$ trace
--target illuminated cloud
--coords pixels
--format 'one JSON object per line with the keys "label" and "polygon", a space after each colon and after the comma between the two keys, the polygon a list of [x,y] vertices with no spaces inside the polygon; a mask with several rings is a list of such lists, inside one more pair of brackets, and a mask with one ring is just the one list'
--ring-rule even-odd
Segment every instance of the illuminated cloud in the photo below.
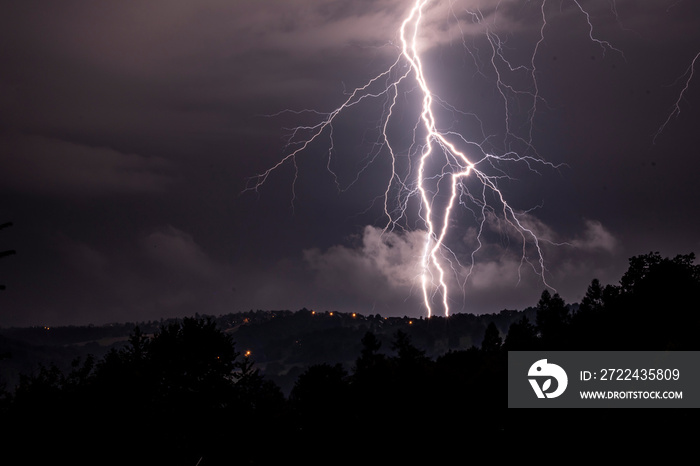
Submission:
{"label": "illuminated cloud", "polygon": [[[553,253],[572,249],[582,251],[601,251],[610,253],[615,251],[618,245],[618,241],[615,237],[600,221],[596,220],[585,219],[581,229],[570,237],[568,237],[558,232],[552,227],[533,215],[531,214],[524,214],[520,216],[520,220],[528,229],[532,230],[543,243],[555,246],[547,249]],[[514,241],[517,238],[513,236]]]}
{"label": "illuminated cloud", "polygon": [[401,232],[384,232],[380,229],[372,226],[366,226],[357,248],[339,245],[334,246],[325,251],[316,248],[304,250],[304,258],[307,263],[316,273],[316,284],[329,292],[339,292],[350,295],[355,293],[361,296],[385,298],[409,295],[414,287],[420,287],[421,257],[425,232],[421,231]]}
{"label": "illuminated cloud", "polygon": [[[356,304],[345,309],[365,311],[371,306],[391,315],[398,315],[408,308],[421,308],[422,298],[420,288],[421,256],[424,244],[425,231],[399,232],[383,232],[378,228],[366,226],[356,246],[336,245],[326,250],[310,249],[304,252],[305,261],[315,273],[315,292],[313,296],[318,302],[331,303],[331,308],[342,309],[346,300]],[[514,308],[525,300],[535,301],[543,288],[539,275],[533,271],[527,263],[523,264],[516,251],[490,249],[476,260],[470,276],[466,280],[465,269],[449,269],[447,279],[451,288],[450,304],[453,312],[496,312],[505,308]],[[463,265],[469,266],[469,258],[463,258]],[[426,315],[424,309],[418,313]]]}
{"label": "illuminated cloud", "polygon": [[580,236],[579,236],[571,242],[572,246],[579,249],[586,250],[600,250],[608,252],[612,252],[616,250],[618,243],[617,239],[598,221],[592,220],[586,220],[585,224],[585,228]]}

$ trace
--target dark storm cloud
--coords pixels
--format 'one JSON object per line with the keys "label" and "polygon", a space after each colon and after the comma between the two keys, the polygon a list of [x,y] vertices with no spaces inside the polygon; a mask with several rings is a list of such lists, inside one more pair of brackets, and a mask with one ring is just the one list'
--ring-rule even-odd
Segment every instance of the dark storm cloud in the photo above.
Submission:
{"label": "dark storm cloud", "polygon": [[[401,229],[380,234],[385,220],[379,200],[385,189],[387,162],[383,156],[358,176],[374,140],[383,102],[356,109],[336,127],[336,167],[342,184],[358,181],[341,194],[327,169],[328,135],[299,157],[294,210],[291,206],[294,166],[285,166],[257,191],[239,195],[250,178],[282,159],[290,127],[315,123],[311,114],[276,113],[285,109],[330,111],[343,101],[347,92],[389,67],[398,54],[397,29],[410,3],[403,0],[294,0],[90,2],[0,1],[0,195],[0,221],[15,223],[0,236],[0,248],[15,248],[19,254],[0,263],[0,281],[8,287],[0,297],[0,325],[104,322],[256,309],[313,307],[404,315],[423,315],[418,282],[422,224],[414,218]],[[537,167],[539,175],[518,167],[498,166],[515,179],[502,182],[528,225],[542,236],[548,282],[569,301],[579,300],[591,278],[614,283],[625,269],[628,256],[658,250],[668,255],[700,250],[700,220],[692,199],[700,198],[695,178],[699,83],[696,75],[674,116],[655,141],[654,135],[673,110],[689,63],[700,50],[700,23],[696,1],[641,2],[632,0],[580,2],[590,16],[583,15],[575,2],[545,2],[547,25],[542,31],[542,2],[469,0],[430,3],[420,43],[433,90],[466,114],[444,112],[442,125],[482,138],[488,150],[505,151],[520,143],[503,135],[505,107],[490,64],[503,55],[515,66],[535,66],[541,100],[532,133],[538,154],[561,168]],[[467,281],[464,270],[453,275],[455,311],[488,312],[534,305],[545,284],[534,269],[522,263],[517,234],[496,221],[490,222]],[[528,113],[529,72],[503,75],[504,83],[517,91],[509,94],[510,127],[522,137]],[[452,247],[469,271],[477,231],[470,211],[455,217]],[[395,135],[416,124],[409,111],[416,88],[404,95],[402,120],[391,128]],[[486,39],[485,32],[500,34],[497,49]]]}
{"label": "dark storm cloud", "polygon": [[[166,315],[186,315],[211,309],[215,314],[227,312],[228,306],[232,305],[232,293],[233,271],[232,267],[209,256],[191,235],[169,225],[141,234],[133,243],[108,248],[64,235],[58,235],[53,239],[61,272],[71,277],[70,282],[61,282],[62,292],[61,305],[72,310],[73,318],[96,323],[113,322],[115,317],[131,320],[157,319]],[[35,319],[53,320],[53,312],[37,304]],[[32,292],[22,286],[23,291]]]}
{"label": "dark storm cloud", "polygon": [[118,193],[163,191],[171,180],[166,172],[171,171],[170,163],[165,159],[153,157],[148,158],[135,154],[122,153],[106,147],[92,147],[44,137],[10,134],[12,135],[0,135],[0,150],[4,155],[3,170],[0,174],[0,182],[7,188],[12,188],[51,196],[70,195],[93,196],[105,193]]}

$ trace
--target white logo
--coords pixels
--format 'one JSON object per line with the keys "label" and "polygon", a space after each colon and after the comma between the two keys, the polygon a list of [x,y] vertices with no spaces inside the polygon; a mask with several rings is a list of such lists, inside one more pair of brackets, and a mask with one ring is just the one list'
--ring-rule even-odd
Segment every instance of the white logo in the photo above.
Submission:
{"label": "white logo", "polygon": [[[535,362],[530,368],[528,372],[528,377],[535,377],[528,379],[538,398],[555,398],[561,395],[566,389],[568,382],[568,378],[566,373],[560,366],[547,362],[547,359],[542,359]],[[549,391],[552,387],[552,379],[556,380],[556,387],[553,391]],[[540,380],[542,383],[540,386]]]}

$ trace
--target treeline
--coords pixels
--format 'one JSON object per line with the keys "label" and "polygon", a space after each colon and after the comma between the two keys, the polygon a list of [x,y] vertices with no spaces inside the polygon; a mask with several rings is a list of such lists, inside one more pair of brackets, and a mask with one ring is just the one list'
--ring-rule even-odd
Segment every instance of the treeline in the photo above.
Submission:
{"label": "treeline", "polygon": [[700,266],[693,264],[695,257],[693,253],[664,259],[658,252],[631,257],[629,266],[617,285],[602,286],[597,279],[593,279],[575,313],[571,313],[561,298],[545,290],[537,306],[536,322],[523,319],[510,327],[505,343],[505,350],[541,349],[565,350],[700,350],[698,300],[700,289]]}
{"label": "treeline", "polygon": [[[427,451],[432,461],[454,458],[456,441],[481,448],[507,441],[533,425],[532,416],[521,417],[507,410],[507,351],[518,350],[698,350],[696,301],[700,290],[700,267],[694,264],[694,254],[663,258],[657,252],[631,258],[629,268],[617,285],[603,286],[595,279],[575,312],[558,295],[543,291],[532,320],[524,313],[504,334],[493,321],[486,328],[480,345],[431,357],[402,329],[396,330],[388,343],[369,329],[361,336],[352,366],[320,362],[308,367],[297,377],[289,396],[260,372],[252,358],[212,318],[189,318],[165,325],[148,337],[136,326],[126,346],[113,349],[100,359],[89,357],[76,361],[68,372],[49,366],[23,376],[14,391],[4,390],[0,407],[4,427],[0,437],[30,464],[59,458],[74,463],[199,465],[218,464],[270,464],[294,460],[322,460],[327,465],[381,457],[395,464],[417,458]],[[614,428],[634,428],[638,423],[621,424],[617,418]],[[567,435],[574,432],[570,421],[566,426]],[[596,414],[596,423],[610,417]],[[599,432],[607,425],[595,425]]]}
{"label": "treeline", "polygon": [[[414,345],[422,349],[432,359],[451,351],[463,350],[480,345],[486,328],[492,321],[504,336],[512,323],[527,315],[533,322],[536,308],[530,307],[522,311],[504,310],[495,314],[478,315],[462,313],[454,314],[449,317],[435,316],[431,318],[385,317],[375,314],[348,313],[302,309],[297,311],[281,310],[258,310],[213,316],[195,313],[194,318],[210,318],[220,329],[232,335],[241,351],[250,351],[262,373],[280,386],[286,396],[290,392],[298,376],[310,365],[321,363],[342,363],[349,371],[360,350],[362,337],[369,330],[383,343],[380,351],[390,355],[391,343],[397,331],[401,330],[409,335]],[[157,321],[116,323],[99,326],[29,327],[0,329],[0,384],[4,382],[11,387],[17,385],[19,374],[35,372],[40,364],[55,365],[64,372],[70,369],[73,359],[91,354],[97,358],[103,357],[108,350],[128,344],[128,338],[137,326],[143,334],[156,334],[160,328],[181,321],[174,318]]]}
{"label": "treeline", "polygon": [[[361,349],[351,373],[340,364],[315,364],[300,375],[289,396],[285,397],[279,387],[262,376],[252,360],[237,350],[235,342],[210,319],[188,318],[163,327],[151,338],[135,329],[128,346],[110,351],[102,360],[75,360],[73,369],[65,374],[54,366],[42,367],[36,374],[23,376],[13,394],[6,393],[2,407],[3,427],[2,437],[30,463],[60,458],[76,463],[123,464],[263,464],[295,458],[313,457],[322,451],[348,448],[343,457],[366,454],[374,439],[403,434],[408,439],[420,434],[422,429],[447,428],[450,421],[474,415],[473,401],[496,407],[505,399],[504,352],[486,348],[451,353],[433,360],[412,344],[407,334],[398,330],[391,346],[392,357],[380,352],[381,343],[371,331],[361,339]],[[502,417],[496,417],[464,427],[474,435],[497,436],[503,430]],[[448,422],[443,426],[433,426],[436,418]],[[409,448],[394,452],[399,455],[416,449]]]}
{"label": "treeline", "polygon": [[[504,310],[496,314],[477,315],[469,314],[454,314],[447,318],[436,316],[429,319],[402,317],[383,317],[378,314],[345,313],[302,309],[298,311],[280,310],[258,310],[214,316],[194,314],[194,318],[210,318],[221,329],[232,336],[241,352],[251,352],[262,373],[280,386],[285,396],[289,394],[298,376],[310,365],[321,363],[342,363],[349,371],[360,350],[362,337],[369,330],[383,343],[380,351],[390,355],[391,342],[399,329],[407,333],[415,345],[425,351],[427,356],[435,358],[449,351],[461,350],[480,345],[486,328],[492,321],[504,336],[510,325],[524,315],[534,320],[535,310],[532,306],[524,311]],[[9,387],[16,386],[20,374],[35,372],[40,365],[55,365],[62,371],[70,370],[72,360],[92,354],[98,360],[111,349],[117,349],[127,344],[129,337],[136,327],[144,334],[154,335],[160,328],[181,321],[173,318],[159,321],[115,323],[99,326],[33,327],[0,329],[0,387],[3,382]]]}

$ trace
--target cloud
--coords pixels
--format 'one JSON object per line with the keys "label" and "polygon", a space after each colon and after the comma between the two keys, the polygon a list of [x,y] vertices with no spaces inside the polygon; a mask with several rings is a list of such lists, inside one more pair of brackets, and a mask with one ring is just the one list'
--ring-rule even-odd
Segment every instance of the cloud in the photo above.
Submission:
{"label": "cloud", "polygon": [[[566,247],[581,251],[588,252],[599,251],[611,253],[616,251],[618,245],[618,241],[612,233],[598,220],[583,219],[583,228],[573,235],[573,237],[568,237],[532,214],[528,213],[518,216],[520,223],[526,228],[534,233],[543,245],[545,244],[556,245],[558,250],[561,247]],[[515,238],[515,229],[511,229],[513,237]]]}
{"label": "cloud", "polygon": [[[35,307],[48,315],[60,312],[73,320],[97,323],[121,320],[145,320],[161,317],[177,317],[196,313],[221,314],[234,311],[232,285],[236,272],[230,264],[215,259],[202,248],[188,232],[167,225],[155,229],[136,240],[114,241],[108,245],[89,240],[75,239],[61,233],[55,238],[59,255],[56,263],[48,259],[49,281],[44,276],[28,285],[34,293],[32,300]],[[50,292],[54,289],[61,289],[60,299]],[[35,289],[47,289],[46,294],[36,293]]]}
{"label": "cloud", "polygon": [[103,278],[108,271],[110,261],[107,255],[88,243],[68,237],[64,235],[58,235],[57,242],[58,250],[62,257],[63,264],[80,273],[82,278],[88,278],[93,280]]}
{"label": "cloud", "polygon": [[172,164],[161,158],[144,156],[132,153],[126,153],[107,147],[96,147],[50,138],[32,135],[2,134],[0,138],[0,152],[4,153],[0,166],[0,180],[4,186],[17,190],[58,194],[71,194],[90,195],[163,191],[172,180],[169,172]]}
{"label": "cloud", "polygon": [[[315,273],[316,298],[341,306],[351,302],[356,306],[370,303],[390,315],[412,314],[416,315],[425,313],[421,284],[423,251],[426,232],[420,230],[408,232],[385,232],[373,226],[366,226],[357,244],[353,246],[337,245],[322,251],[316,248],[304,250],[304,260]],[[474,258],[473,266],[471,256],[457,257],[446,251],[441,256],[450,293],[450,312],[494,312],[507,307],[513,308],[525,298],[536,299],[537,293],[547,286],[541,280],[538,261],[530,257],[525,261],[519,254],[523,249],[501,247],[488,244],[484,246]],[[443,312],[435,274],[435,281],[429,292],[433,301],[433,312],[439,314]]]}
{"label": "cloud", "polygon": [[614,252],[618,245],[618,241],[599,221],[593,220],[585,220],[585,228],[581,234],[571,242],[571,245],[578,249],[589,251],[600,250],[608,252]]}
{"label": "cloud", "polygon": [[413,288],[420,285],[420,262],[425,232],[421,231],[405,232],[384,232],[380,229],[372,226],[366,226],[363,231],[360,244],[355,247],[336,245],[325,251],[316,248],[304,250],[304,260],[316,273],[316,284],[327,293],[340,293],[345,296],[364,297],[369,300],[377,299],[381,300],[396,299],[397,296],[406,297],[410,295]]}
{"label": "cloud", "polygon": [[[472,265],[471,257],[462,260],[467,268],[462,272],[461,281],[453,278],[454,299],[458,298],[458,293],[463,293],[464,305],[471,312],[495,311],[498,307],[513,308],[521,307],[528,299],[535,305],[540,292],[545,289],[558,293],[571,302],[580,299],[580,290],[585,290],[591,279],[597,276],[605,280],[615,276],[616,271],[601,267],[619,253],[620,243],[610,230],[597,220],[585,219],[574,234],[564,233],[561,225],[547,223],[530,212],[518,216],[521,225],[532,232],[537,238],[542,257],[542,264],[532,236],[526,232],[522,235],[516,228],[501,219],[489,217],[484,227],[481,247],[475,252]],[[463,243],[473,251],[479,246],[475,239],[477,231],[474,227],[463,238]]]}
{"label": "cloud", "polygon": [[203,251],[190,234],[171,226],[166,226],[152,232],[141,239],[141,247],[144,254],[153,264],[162,269],[162,273],[167,275],[185,278],[189,281],[194,280],[201,281],[222,282],[229,273],[226,266],[216,262]]}

